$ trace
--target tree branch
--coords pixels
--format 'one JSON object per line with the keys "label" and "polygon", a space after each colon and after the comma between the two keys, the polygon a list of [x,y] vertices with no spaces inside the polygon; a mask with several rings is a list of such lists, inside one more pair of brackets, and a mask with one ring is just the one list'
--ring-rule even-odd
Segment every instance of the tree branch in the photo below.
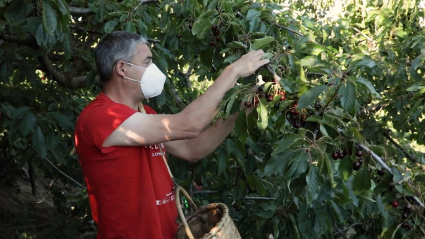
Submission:
{"label": "tree branch", "polygon": [[[71,15],[80,16],[85,16],[90,15],[96,13],[89,8],[82,8],[69,6],[69,10],[71,14]],[[158,1],[156,0],[139,0],[141,6],[142,5],[146,5],[152,3],[158,3]]]}
{"label": "tree branch", "polygon": [[[273,22],[267,21],[266,22],[273,25],[274,25],[278,27],[286,30],[298,35],[302,37],[304,35],[301,33],[296,31],[284,26],[278,24]],[[243,16],[238,10],[236,13],[236,17],[237,16],[241,18],[245,18],[245,16]]]}
{"label": "tree branch", "polygon": [[381,132],[383,131],[379,132],[385,137],[400,150],[401,150],[406,157],[408,159],[412,162],[415,163],[419,162],[418,161],[406,151],[392,138],[390,136],[388,132]]}
{"label": "tree branch", "polygon": [[[387,171],[392,175],[393,175],[393,173],[389,166],[384,162],[384,160],[362,143],[356,143],[356,146],[360,148],[365,151],[372,156],[373,159],[381,165],[381,167]],[[421,207],[422,207],[423,209],[424,205],[417,196],[412,196],[413,200]],[[342,129],[337,129],[338,132],[344,135],[345,135],[345,131]]]}
{"label": "tree branch", "polygon": [[388,105],[385,103],[378,103],[380,104],[376,104],[366,108],[362,107],[360,111],[359,116],[363,116],[369,114],[371,112],[375,112],[380,110],[384,107]]}
{"label": "tree branch", "polygon": [[87,8],[81,8],[69,6],[69,10],[72,16],[73,15],[80,16],[84,16],[92,14],[94,14],[94,13],[91,9]]}
{"label": "tree branch", "polygon": [[170,85],[169,83],[170,90],[172,95],[174,96],[176,104],[177,107],[180,108],[182,107],[182,102],[183,102],[179,95],[177,93],[172,83]]}
{"label": "tree branch", "polygon": [[68,77],[63,74],[58,70],[54,67],[48,58],[47,55],[43,55],[45,56],[38,57],[38,59],[43,69],[47,74],[51,76],[53,80],[57,81],[60,84],[68,87],[72,89],[80,88],[86,85],[86,80],[87,76],[82,76],[73,78],[68,76]]}
{"label": "tree branch", "polygon": [[31,36],[25,39],[19,39],[18,37],[12,36],[5,34],[0,34],[0,40],[5,40],[3,41],[15,43],[35,49],[37,48],[37,43],[34,37]]}

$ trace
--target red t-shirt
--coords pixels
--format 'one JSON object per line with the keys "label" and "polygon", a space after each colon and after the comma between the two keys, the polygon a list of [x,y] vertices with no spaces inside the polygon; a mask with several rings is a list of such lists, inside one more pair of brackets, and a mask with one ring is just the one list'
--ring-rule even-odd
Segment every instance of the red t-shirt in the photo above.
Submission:
{"label": "red t-shirt", "polygon": [[[98,226],[97,239],[142,239],[146,238],[155,239],[170,239],[175,237],[177,230],[176,220],[178,215],[175,200],[175,196],[172,188],[173,184],[163,159],[158,145],[130,147],[115,146],[111,147],[102,147],[103,142],[119,125],[137,111],[125,105],[114,102],[101,92],[80,114],[77,121],[75,131],[75,142],[77,151],[87,187],[93,219]],[[145,106],[146,114],[157,114],[152,108]]]}

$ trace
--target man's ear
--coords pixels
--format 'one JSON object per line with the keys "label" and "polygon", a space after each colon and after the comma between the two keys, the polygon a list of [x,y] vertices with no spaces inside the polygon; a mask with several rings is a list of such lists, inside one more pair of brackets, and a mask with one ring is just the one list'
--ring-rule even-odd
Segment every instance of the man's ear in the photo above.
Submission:
{"label": "man's ear", "polygon": [[115,64],[114,69],[114,70],[118,76],[122,77],[122,78],[126,76],[127,70],[125,66],[125,63],[123,61],[119,61]]}

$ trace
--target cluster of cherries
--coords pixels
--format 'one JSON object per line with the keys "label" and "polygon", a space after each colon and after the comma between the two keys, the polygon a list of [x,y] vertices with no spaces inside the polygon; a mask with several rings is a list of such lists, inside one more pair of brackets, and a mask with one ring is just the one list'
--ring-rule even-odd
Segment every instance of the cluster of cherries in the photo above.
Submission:
{"label": "cluster of cherries", "polygon": [[269,102],[273,101],[276,96],[279,95],[280,97],[280,101],[282,101],[286,99],[286,92],[284,91],[278,91],[277,94],[266,93],[266,95],[265,95],[267,99],[268,103]]}
{"label": "cluster of cherries", "polygon": [[78,60],[80,58],[77,56],[72,56],[69,60],[69,61],[74,62]]}
{"label": "cluster of cherries", "polygon": [[215,40],[211,40],[210,45],[211,46],[215,46],[217,42],[220,42],[221,40],[221,38],[219,36],[220,31],[219,30],[217,26],[218,25],[213,25],[211,28],[212,32],[215,37]]}
{"label": "cluster of cherries", "polygon": [[289,121],[292,127],[297,128],[303,127],[306,125],[307,121],[307,115],[297,110],[298,104],[298,102],[294,101],[296,102],[293,102],[289,109],[289,114],[286,116],[289,117]]}
{"label": "cluster of cherries", "polygon": [[[404,208],[403,210],[402,219],[405,220],[409,218],[409,215],[411,211],[411,205],[409,204],[407,204]],[[410,230],[412,228],[407,220],[402,223],[402,228],[407,229],[405,230]],[[391,202],[391,205],[395,208],[397,208],[399,206],[399,202],[396,200],[395,200]]]}
{"label": "cluster of cherries", "polygon": [[[358,171],[361,167],[363,163],[363,151],[361,150],[357,150],[356,153],[357,160],[352,163],[353,169],[353,170]],[[348,150],[341,150],[337,149],[331,155],[334,160],[341,159],[342,159],[348,154],[349,154]]]}
{"label": "cluster of cherries", "polygon": [[[215,37],[215,39],[210,41],[210,46],[215,46],[219,41],[220,43],[221,39],[219,36],[220,32],[218,26],[216,25],[215,25],[211,26],[211,28],[212,32]],[[190,29],[191,31],[193,27],[190,23],[188,26],[189,31]],[[181,39],[183,35],[179,34],[177,36],[178,39]]]}

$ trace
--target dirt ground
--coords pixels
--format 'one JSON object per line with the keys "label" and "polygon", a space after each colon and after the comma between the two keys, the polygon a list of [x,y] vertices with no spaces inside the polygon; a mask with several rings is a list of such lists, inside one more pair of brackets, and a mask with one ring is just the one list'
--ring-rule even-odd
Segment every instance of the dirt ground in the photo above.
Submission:
{"label": "dirt ground", "polygon": [[[4,185],[0,184],[0,239],[25,238],[42,238],[36,235],[42,230],[51,225],[51,223],[57,221],[61,216],[54,205],[52,193],[49,190],[52,180],[38,177],[36,181],[37,198],[33,196],[30,182],[22,177],[16,180],[10,185]],[[81,233],[78,237],[74,237],[71,239],[93,239],[95,236],[95,231]],[[54,184],[62,184],[57,179]],[[21,234],[21,238],[17,236]],[[28,234],[22,234],[26,232]],[[60,185],[62,187],[66,186]]]}

